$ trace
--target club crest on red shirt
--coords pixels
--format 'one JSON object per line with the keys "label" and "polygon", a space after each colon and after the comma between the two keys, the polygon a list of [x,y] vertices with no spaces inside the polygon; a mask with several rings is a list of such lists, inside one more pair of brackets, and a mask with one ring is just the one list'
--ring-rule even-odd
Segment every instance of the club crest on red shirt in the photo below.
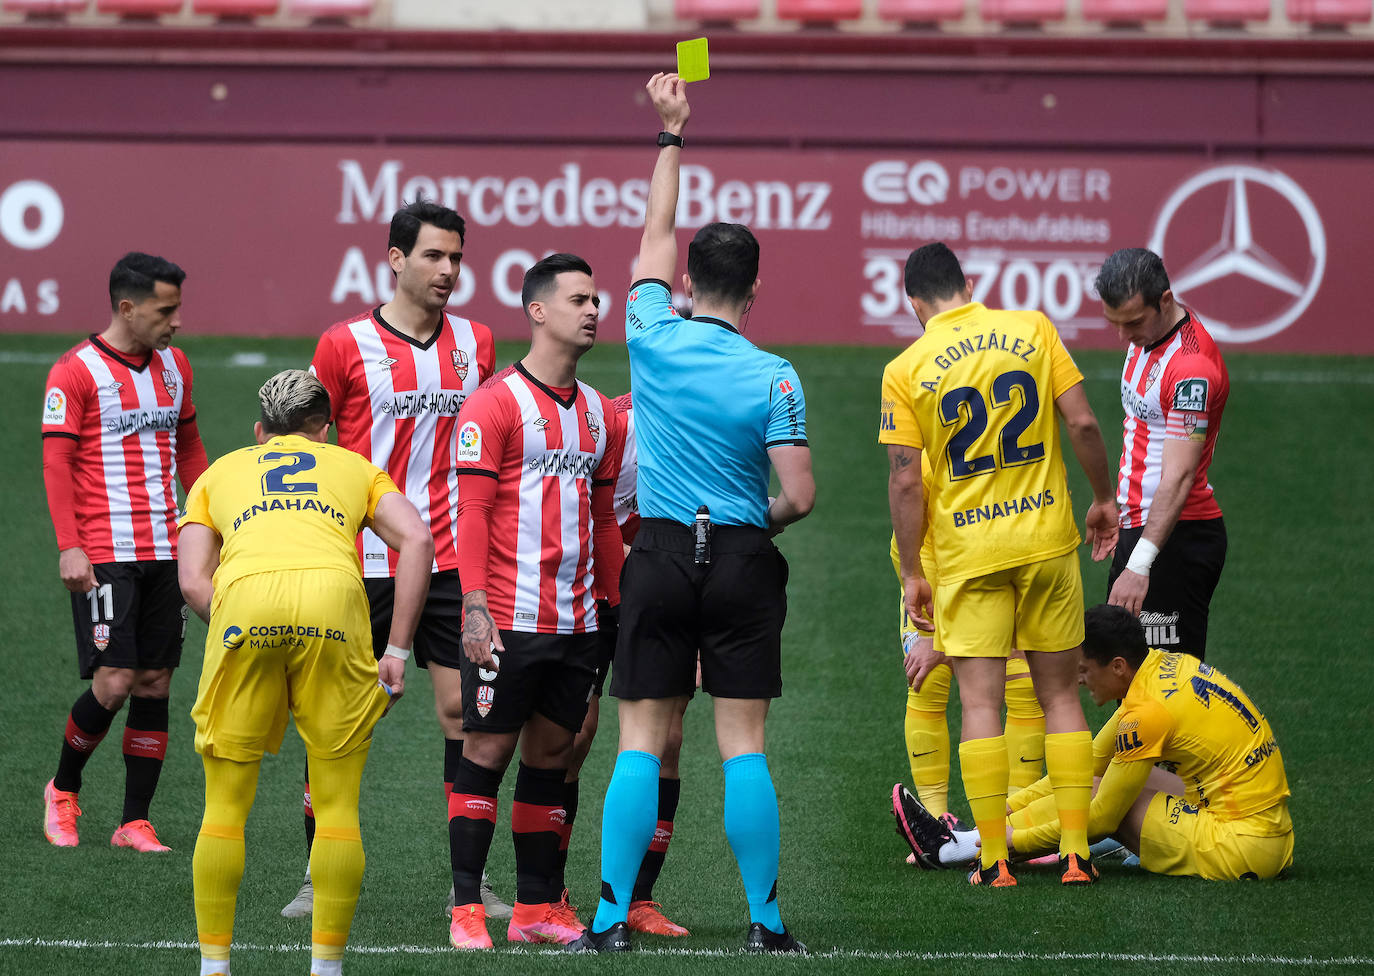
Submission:
{"label": "club crest on red shirt", "polygon": [[453,367],[460,380],[465,381],[469,370],[469,361],[464,351],[459,349],[454,349],[451,353]]}
{"label": "club crest on red shirt", "polygon": [[169,397],[176,398],[178,383],[176,374],[173,370],[164,369],[161,373],[161,378],[165,389]]}
{"label": "club crest on red shirt", "polygon": [[594,414],[590,411],[586,411],[585,414],[586,423],[588,431],[594,442],[599,441],[601,428]]}

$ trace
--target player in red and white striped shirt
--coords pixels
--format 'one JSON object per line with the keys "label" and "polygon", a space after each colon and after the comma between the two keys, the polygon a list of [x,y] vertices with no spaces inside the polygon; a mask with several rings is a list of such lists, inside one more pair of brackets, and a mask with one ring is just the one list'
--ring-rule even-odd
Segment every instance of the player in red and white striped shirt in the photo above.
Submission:
{"label": "player in red and white striped shirt", "polygon": [[596,675],[598,644],[597,589],[616,603],[623,552],[613,506],[613,490],[623,445],[623,428],[610,400],[576,378],[576,363],[595,343],[599,301],[589,265],[573,255],[556,253],[527,271],[521,297],[533,332],[529,354],[480,388],[465,404],[459,424],[457,460],[462,483],[458,515],[458,543],[464,594],[464,694],[465,752],[454,782],[449,835],[458,839],[454,862],[455,902],[449,937],[456,948],[472,949],[492,946],[477,888],[495,829],[497,789],[519,739],[521,751],[512,815],[518,882],[515,912],[506,934],[511,941],[572,942],[583,928],[554,889],[557,857],[564,822],[563,787],[574,734],[581,728]]}
{"label": "player in red and white striped shirt", "polygon": [[[684,697],[673,717],[661,762],[658,796],[658,815],[654,836],[640,866],[632,892],[627,923],[633,931],[673,937],[689,936],[689,930],[669,920],[653,897],[653,889],[663,865],[671,841],[681,789],[679,760],[683,736],[683,718],[689,699]],[[555,889],[562,889],[565,903],[572,909],[562,876],[579,803],[579,773],[599,729],[599,704],[609,667],[614,657],[618,628],[619,608],[598,592],[597,606],[600,643],[597,679],[582,728],[575,739],[565,780],[563,804],[566,812],[563,834],[560,843]],[[625,547],[632,543],[640,523],[637,497],[638,470],[632,394],[626,393],[613,399],[614,410],[622,419],[625,435],[622,457],[614,487],[614,511]]]}
{"label": "player in red and white striped shirt", "polygon": [[[431,675],[438,719],[445,743],[444,778],[445,806],[463,746],[461,675],[461,605],[455,519],[459,488],[454,466],[458,413],[465,399],[494,373],[494,340],[488,327],[446,311],[446,305],[460,275],[466,221],[452,209],[422,200],[403,206],[391,219],[387,258],[397,280],[392,300],[329,328],[320,339],[310,368],[329,391],[339,443],[385,470],[417,509],[434,535],[435,557],[429,592],[414,639],[415,661]],[[386,649],[393,604],[397,554],[368,528],[357,539],[371,614],[375,654],[380,658]],[[314,900],[308,871],[304,886],[283,912],[288,918],[310,914]],[[305,813],[307,855],[313,842],[314,822],[307,774]],[[493,905],[510,912],[487,891]]]}
{"label": "player in red and white striped shirt", "polygon": [[56,776],[45,786],[45,835],[55,846],[76,846],[82,769],[127,699],[130,703],[123,742],[126,770],[124,809],[111,844],[143,851],[165,851],[147,817],[166,752],[170,679],[180,659],[187,610],[178,586],[176,563],[177,475],[187,491],[209,464],[196,425],[190,364],[182,351],[169,345],[180,324],[182,269],[159,257],[134,252],[123,256],[111,271],[109,285],[112,314],[109,326],[64,354],[49,372],[42,422],[45,487],[59,551],[59,575],[71,595],[81,677],[92,682],[70,711]]}
{"label": "player in red and white striped shirt", "polygon": [[1095,282],[1108,320],[1130,345],[1122,375],[1121,392],[1125,421],[1118,490],[1122,527],[1109,578],[1110,603],[1140,614],[1150,646],[1204,657],[1210,600],[1224,566],[1227,538],[1222,514],[1207,477],[1229,391],[1228,373],[1217,345],[1197,317],[1175,300],[1161,258],[1146,249],[1119,249],[1106,260]]}

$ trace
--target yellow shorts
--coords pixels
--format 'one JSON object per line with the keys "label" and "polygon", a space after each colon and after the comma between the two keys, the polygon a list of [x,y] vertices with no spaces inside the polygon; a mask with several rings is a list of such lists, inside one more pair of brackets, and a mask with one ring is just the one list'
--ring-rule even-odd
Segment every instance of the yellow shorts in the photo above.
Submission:
{"label": "yellow shorts", "polygon": [[1082,643],[1084,632],[1082,583],[1076,550],[1050,559],[936,587],[934,593],[936,634],[935,647],[947,655],[959,657],[1006,657],[1013,646],[1022,650],[1055,652],[1073,649]]}
{"label": "yellow shorts", "polygon": [[266,572],[244,577],[215,593],[199,690],[192,714],[197,727],[195,748],[204,755],[244,762],[259,760],[264,751],[279,751],[290,709],[309,756],[330,759],[345,757],[367,742],[389,699],[380,684],[372,647],[367,597],[358,576],[334,570]]}
{"label": "yellow shorts", "polygon": [[1210,880],[1271,879],[1291,865],[1294,845],[1292,825],[1285,801],[1263,812],[1237,820],[1222,820],[1210,811],[1192,806],[1181,797],[1159,792],[1151,800],[1141,830],[1141,867],[1158,874],[1195,876]]}

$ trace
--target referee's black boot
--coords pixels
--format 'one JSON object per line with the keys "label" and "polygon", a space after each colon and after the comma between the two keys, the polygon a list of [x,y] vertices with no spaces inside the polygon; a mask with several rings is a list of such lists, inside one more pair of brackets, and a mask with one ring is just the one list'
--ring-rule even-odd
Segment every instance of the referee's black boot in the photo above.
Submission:
{"label": "referee's black boot", "polygon": [[758,952],[807,954],[806,946],[785,929],[781,934],[774,933],[760,923],[752,923],[749,929],[745,947],[748,952]]}
{"label": "referee's black boot", "polygon": [[576,953],[595,953],[628,952],[632,947],[629,928],[626,922],[616,922],[599,934],[588,927],[580,937],[566,945],[566,951]]}

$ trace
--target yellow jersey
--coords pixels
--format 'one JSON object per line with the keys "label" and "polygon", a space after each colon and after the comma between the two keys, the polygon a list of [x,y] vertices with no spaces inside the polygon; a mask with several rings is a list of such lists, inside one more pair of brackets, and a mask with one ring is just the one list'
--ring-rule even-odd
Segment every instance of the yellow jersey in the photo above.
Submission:
{"label": "yellow jersey", "polygon": [[1185,784],[1187,803],[1207,809],[1222,820],[1238,819],[1266,810],[1290,795],[1283,763],[1274,734],[1264,716],[1242,690],[1222,673],[1192,656],[1152,649],[1138,670],[1113,720],[1117,723],[1113,764],[1147,760],[1175,771]]}
{"label": "yellow jersey", "polygon": [[944,585],[1068,554],[1079,542],[1067,486],[1054,400],[1084,379],[1051,323],[1040,311],[992,311],[977,302],[934,315],[922,336],[887,365],[883,377],[879,443],[914,447],[930,458],[932,476],[927,505],[929,530]]}
{"label": "yellow jersey", "polygon": [[275,437],[265,444],[241,449],[218,459],[192,486],[180,524],[199,523],[214,529],[222,539],[220,563],[212,579],[217,593],[239,578],[257,573],[298,569],[336,569],[362,576],[355,540],[360,528],[369,524],[383,495],[398,491],[390,476],[355,452],[293,434]]}

